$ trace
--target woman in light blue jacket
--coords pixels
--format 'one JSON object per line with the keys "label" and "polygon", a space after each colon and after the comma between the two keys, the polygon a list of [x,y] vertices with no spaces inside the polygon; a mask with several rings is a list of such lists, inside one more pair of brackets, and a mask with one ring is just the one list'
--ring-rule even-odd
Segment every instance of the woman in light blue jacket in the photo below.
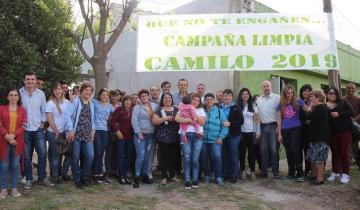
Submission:
{"label": "woman in light blue jacket", "polygon": [[222,147],[222,143],[223,139],[227,136],[229,124],[222,110],[216,106],[214,106],[215,102],[213,93],[207,93],[204,98],[205,98],[205,106],[206,120],[204,126],[204,143],[202,148],[201,157],[202,164],[205,176],[205,183],[208,184],[211,178],[211,172],[209,164],[210,157],[214,166],[215,178],[217,185],[221,186],[225,185],[222,176],[222,153],[221,155]]}
{"label": "woman in light blue jacket", "polygon": [[109,139],[108,126],[108,122],[110,115],[114,112],[114,108],[109,102],[109,94],[108,89],[104,88],[99,90],[98,99],[93,99],[92,101],[94,105],[94,118],[95,126],[96,132],[95,130],[94,151],[93,176],[93,180],[95,184],[99,183],[103,183],[107,184],[111,182],[104,176],[103,169],[103,162],[104,154],[108,144]]}
{"label": "woman in light blue jacket", "polygon": [[[80,96],[74,99],[72,103],[68,107],[65,113],[65,125],[69,141],[73,142],[72,163],[72,171],[75,183],[76,186],[80,188],[84,185],[86,186],[90,186],[90,179],[89,175],[94,157],[94,150],[93,143],[95,134],[94,111],[94,105],[91,101],[91,96],[94,90],[90,83],[83,83],[80,89]],[[81,171],[79,167],[80,152],[82,152],[84,158],[83,167]]]}
{"label": "woman in light blue jacket", "polygon": [[149,94],[148,90],[144,89],[139,92],[140,103],[135,106],[132,113],[131,122],[133,127],[134,133],[134,143],[136,151],[135,172],[135,177],[133,187],[138,189],[139,185],[140,177],[142,170],[144,175],[143,179],[145,183],[149,184],[153,184],[152,167],[152,157],[154,154],[154,150],[155,140],[153,136],[154,132],[154,127],[152,124],[152,117],[154,112],[157,108],[157,105],[149,101]]}

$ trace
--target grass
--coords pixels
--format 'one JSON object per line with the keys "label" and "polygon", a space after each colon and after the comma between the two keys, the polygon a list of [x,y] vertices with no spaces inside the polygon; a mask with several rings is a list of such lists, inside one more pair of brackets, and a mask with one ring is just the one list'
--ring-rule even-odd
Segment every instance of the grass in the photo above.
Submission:
{"label": "grass", "polygon": [[[246,181],[240,181],[236,184],[230,184],[226,182],[224,187],[220,187],[213,183],[208,185],[200,184],[198,189],[185,190],[182,182],[178,183],[172,182],[165,186],[161,185],[153,186],[141,185],[139,189],[134,189],[120,185],[114,180],[112,184],[108,185],[98,185],[83,189],[78,189],[71,183],[64,183],[51,188],[34,185],[33,189],[27,192],[23,192],[20,185],[19,188],[23,195],[21,198],[15,198],[9,197],[0,201],[0,209],[22,209],[26,210],[45,209],[122,209],[128,210],[143,209],[247,209],[286,209],[301,208],[310,209],[314,204],[323,209],[357,209],[360,204],[360,172],[356,170],[353,166],[351,172],[351,183],[347,185],[342,185],[339,183],[328,183],[319,187],[311,187],[306,183],[286,182],[269,178],[267,179],[258,179],[252,182]],[[273,191],[279,196],[289,196],[294,200],[273,201],[265,198],[264,192],[268,193]],[[263,190],[258,194],[257,189]]]}

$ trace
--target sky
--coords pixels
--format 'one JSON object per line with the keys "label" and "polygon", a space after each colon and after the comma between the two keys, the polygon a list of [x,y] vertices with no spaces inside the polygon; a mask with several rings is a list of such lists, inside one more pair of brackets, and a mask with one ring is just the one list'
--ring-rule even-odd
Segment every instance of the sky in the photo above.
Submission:
{"label": "sky", "polygon": [[[332,0],[334,22],[335,26],[335,33],[336,39],[360,51],[360,0]],[[262,3],[280,12],[300,13],[301,12],[314,13],[323,11],[323,0],[258,0],[258,2]]]}
{"label": "sky", "polygon": [[[335,33],[336,39],[360,51],[360,0],[332,0],[333,11],[333,15],[335,23]],[[323,12],[323,0],[257,0],[257,1],[274,9],[280,12],[287,13],[312,13]],[[162,13],[170,11],[177,7],[195,0],[141,0],[139,7],[145,10],[150,10],[157,13]],[[80,12],[79,11],[78,3],[74,3],[74,13],[78,23],[82,21]],[[113,0],[111,1],[121,3],[121,0]]]}

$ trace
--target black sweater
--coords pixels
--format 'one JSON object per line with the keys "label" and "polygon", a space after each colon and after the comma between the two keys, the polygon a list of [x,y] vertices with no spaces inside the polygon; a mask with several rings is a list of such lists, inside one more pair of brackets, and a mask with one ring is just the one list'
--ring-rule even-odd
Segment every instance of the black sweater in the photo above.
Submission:
{"label": "black sweater", "polygon": [[229,133],[229,135],[233,137],[235,136],[239,136],[241,133],[241,126],[243,125],[244,121],[243,115],[241,109],[236,105],[234,105],[230,107],[229,117],[228,121],[230,122]]}
{"label": "black sweater", "polygon": [[[353,112],[352,108],[350,104],[344,100],[340,100],[340,102],[338,102],[337,106],[334,107],[329,109],[329,119],[331,132],[332,134],[343,133],[341,132],[351,131],[352,127],[352,122],[351,118],[353,114]],[[339,113],[339,117],[333,118],[330,114],[332,112],[337,112]]]}
{"label": "black sweater", "polygon": [[328,145],[331,137],[331,134],[329,122],[329,118],[328,109],[326,105],[327,104],[321,104],[316,106],[315,105],[314,110],[313,110],[306,115],[308,116],[306,116],[308,120],[311,120],[309,127],[309,132],[310,142],[314,143],[319,142],[326,142]]}

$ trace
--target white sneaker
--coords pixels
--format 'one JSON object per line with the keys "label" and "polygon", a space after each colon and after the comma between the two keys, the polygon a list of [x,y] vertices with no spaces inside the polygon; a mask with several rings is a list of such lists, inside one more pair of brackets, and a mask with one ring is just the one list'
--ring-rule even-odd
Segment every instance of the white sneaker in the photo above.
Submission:
{"label": "white sneaker", "polygon": [[345,184],[347,184],[350,180],[350,179],[349,175],[346,174],[342,174],[341,178],[340,183]]}
{"label": "white sneaker", "polygon": [[340,178],[340,174],[336,174],[332,172],[331,175],[327,178],[327,182],[328,181],[332,182]]}
{"label": "white sneaker", "polygon": [[32,185],[32,184],[31,180],[26,180],[26,182],[24,186],[24,189],[27,190],[31,189]]}
{"label": "white sneaker", "polygon": [[10,194],[11,196],[16,197],[20,197],[21,195],[21,193],[15,188],[13,188]]}

